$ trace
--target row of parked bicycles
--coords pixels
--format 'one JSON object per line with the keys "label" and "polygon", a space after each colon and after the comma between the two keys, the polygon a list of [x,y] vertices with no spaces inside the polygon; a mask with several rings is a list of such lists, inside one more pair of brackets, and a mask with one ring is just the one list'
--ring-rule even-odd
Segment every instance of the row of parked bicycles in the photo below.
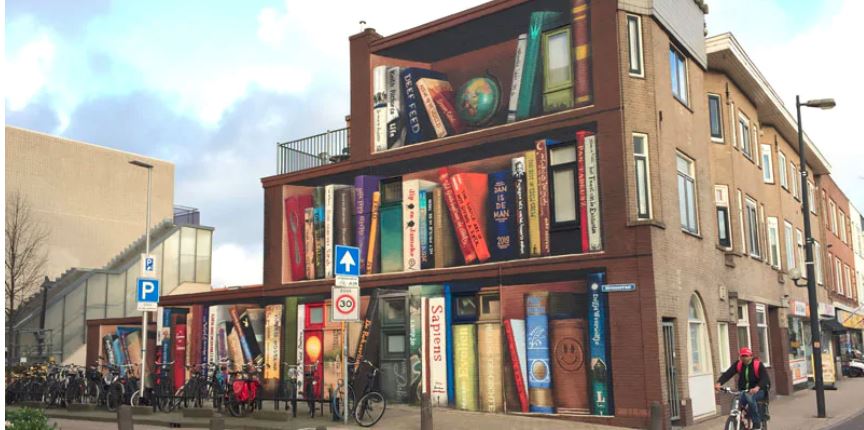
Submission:
{"label": "row of parked bicycles", "polygon": [[[230,361],[187,366],[190,376],[181,387],[175,389],[174,378],[175,362],[155,362],[150,375],[150,385],[142,399],[136,364],[122,365],[106,364],[101,360],[89,366],[44,364],[10,370],[6,386],[6,405],[13,405],[22,402],[40,402],[46,407],[72,407],[79,404],[93,405],[114,412],[123,404],[135,406],[151,406],[154,411],[171,412],[179,409],[212,407],[219,412],[224,411],[235,417],[243,417],[263,408],[263,400],[260,394],[263,365],[250,363],[234,367]],[[329,405],[334,418],[342,420],[344,411],[343,380],[339,380],[339,389],[325,400],[317,386],[317,364],[305,365],[301,370],[296,366],[283,363],[288,369],[287,376],[278,388],[274,400],[274,407],[278,410],[281,404],[285,411],[292,411],[296,418],[298,403],[307,403],[310,418],[320,409],[322,416],[324,405]],[[355,393],[352,384],[348,386],[348,414],[361,426],[368,427],[378,423],[386,408],[386,400],[377,388],[378,369],[371,362],[363,361],[360,365],[370,367],[367,380],[361,393]],[[354,369],[354,364],[350,363],[349,368]]]}

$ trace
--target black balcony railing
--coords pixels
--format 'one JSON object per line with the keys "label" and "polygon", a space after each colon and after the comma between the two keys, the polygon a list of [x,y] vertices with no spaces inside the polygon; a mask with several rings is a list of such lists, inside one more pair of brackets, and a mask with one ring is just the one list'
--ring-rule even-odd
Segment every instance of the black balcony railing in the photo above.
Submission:
{"label": "black balcony railing", "polygon": [[278,144],[277,165],[278,174],[289,173],[347,160],[349,156],[349,128],[343,128],[296,140]]}

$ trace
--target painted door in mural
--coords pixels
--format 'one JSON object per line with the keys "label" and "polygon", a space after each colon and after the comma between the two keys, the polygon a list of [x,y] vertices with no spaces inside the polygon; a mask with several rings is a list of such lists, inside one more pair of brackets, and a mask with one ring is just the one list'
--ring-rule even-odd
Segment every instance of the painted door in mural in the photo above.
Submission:
{"label": "painted door in mural", "polygon": [[380,314],[382,330],[381,351],[381,388],[384,395],[388,400],[399,402],[405,402],[409,401],[408,337],[407,329],[408,325],[407,298],[405,294],[382,296],[380,304]]}
{"label": "painted door in mural", "polygon": [[678,385],[677,381],[678,375],[676,363],[677,358],[675,353],[676,349],[674,330],[674,324],[670,321],[664,321],[662,325],[665,357],[667,386],[667,396],[670,407],[670,419],[675,420],[680,419],[680,405],[678,393]]}
{"label": "painted door in mural", "polygon": [[304,353],[304,372],[311,372],[315,382],[314,387],[314,398],[322,398],[323,376],[323,339],[324,317],[324,302],[305,304]]}

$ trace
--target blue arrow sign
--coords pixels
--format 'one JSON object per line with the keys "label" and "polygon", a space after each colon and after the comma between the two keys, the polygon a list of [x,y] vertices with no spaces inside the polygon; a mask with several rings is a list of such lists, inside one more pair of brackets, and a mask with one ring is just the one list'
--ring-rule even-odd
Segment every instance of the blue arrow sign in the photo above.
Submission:
{"label": "blue arrow sign", "polygon": [[334,252],[334,275],[341,276],[359,276],[359,247],[336,245]]}

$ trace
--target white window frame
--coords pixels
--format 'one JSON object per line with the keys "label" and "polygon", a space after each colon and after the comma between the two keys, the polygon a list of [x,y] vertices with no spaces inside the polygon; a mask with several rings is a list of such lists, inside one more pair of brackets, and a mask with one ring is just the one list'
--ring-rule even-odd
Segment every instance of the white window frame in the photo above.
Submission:
{"label": "white window frame", "polygon": [[790,173],[792,178],[791,185],[792,190],[792,194],[795,199],[800,201],[801,197],[799,187],[800,189],[800,184],[801,178],[798,172],[798,170],[794,163],[790,163]]}
{"label": "white window frame", "polygon": [[[695,161],[691,158],[679,152],[678,151],[676,162],[676,171],[678,179],[679,203],[679,215],[680,217],[682,207],[686,206],[685,215],[681,220],[681,229],[687,232],[698,235],[699,233],[699,227],[697,193],[695,178]],[[684,161],[687,165],[688,172],[682,172],[678,167],[678,160]],[[687,185],[689,184],[692,190],[692,197],[687,192]],[[684,194],[682,195],[681,181],[683,181],[684,189]]]}
{"label": "white window frame", "polygon": [[824,285],[824,277],[822,261],[822,255],[821,246],[817,240],[813,239],[812,247],[814,268],[816,275],[816,280],[818,285]]}
{"label": "white window frame", "polygon": [[853,284],[851,283],[852,279],[850,273],[850,267],[844,263],[843,267],[845,279],[845,294],[848,298],[853,296],[852,291]]}
{"label": "white window frame", "polygon": [[839,214],[838,215],[838,224],[839,236],[842,242],[848,244],[847,240],[846,227],[846,219],[845,214],[842,210],[838,210]]}
{"label": "white window frame", "polygon": [[738,138],[740,145],[743,154],[752,161],[753,159],[753,144],[750,140],[750,121],[743,113],[739,112],[738,115]]}
{"label": "white window frame", "polygon": [[642,23],[641,16],[629,14],[627,14],[626,19],[628,38],[628,54],[629,72],[630,76],[644,78],[645,76],[643,50]]}
{"label": "white window frame", "polygon": [[[732,249],[734,245],[732,239],[731,221],[730,208],[728,194],[728,186],[724,185],[715,185],[714,189],[716,216],[718,231],[718,245],[728,250]],[[723,232],[727,237],[728,245],[724,245],[721,241]],[[721,219],[725,226],[725,232],[721,225]]]}
{"label": "white window frame", "polygon": [[[673,97],[685,105],[689,107],[689,96],[688,92],[689,84],[688,69],[687,60],[683,53],[675,47],[670,45],[670,53],[669,57],[670,61],[670,83],[672,86],[672,91]],[[674,83],[675,82],[671,77],[673,73],[677,74],[678,88],[675,88]],[[672,59],[673,55],[675,58],[675,64],[673,68]],[[683,83],[682,80],[682,66],[683,68]]]}
{"label": "white window frame", "polygon": [[781,256],[779,238],[779,227],[777,218],[768,216],[766,221],[767,227],[768,250],[769,262],[771,266],[779,270],[781,266],[780,260]]}
{"label": "white window frame", "polygon": [[[634,155],[634,171],[636,182],[636,207],[637,219],[644,220],[651,219],[652,215],[652,200],[649,150],[648,146],[649,144],[648,135],[643,133],[632,133],[632,140]],[[643,149],[642,153],[637,153],[636,148],[636,139],[642,139],[642,145]],[[641,174],[645,177],[640,177],[640,164],[645,165]]]}
{"label": "white window frame", "polygon": [[839,259],[835,254],[834,259],[834,275],[835,291],[842,295],[844,289],[842,275],[842,264]]}
{"label": "white window frame", "polygon": [[765,215],[765,208],[764,203],[760,203],[759,208],[759,223],[760,229],[758,237],[760,242],[760,248],[759,250],[763,261],[767,263],[769,262],[769,258],[770,250],[768,244],[767,231],[767,227]]}
{"label": "white window frame", "polygon": [[801,272],[802,278],[807,279],[807,272],[805,263],[806,259],[806,254],[804,246],[803,233],[801,230],[796,228],[796,243],[798,255],[798,264],[797,266]]}
{"label": "white window frame", "polygon": [[741,239],[741,248],[742,254],[747,254],[747,246],[746,235],[745,231],[743,202],[741,189],[737,190],[738,215],[739,221],[739,228]]}
{"label": "white window frame", "polygon": [[[744,303],[738,303],[738,320],[736,330],[738,334],[738,348],[747,347],[752,347],[752,342],[750,330],[749,317],[749,308],[746,302]],[[740,334],[740,328],[746,328],[746,343],[742,343],[742,340]]]}
{"label": "white window frame", "polygon": [[718,345],[719,353],[718,355],[721,372],[727,370],[731,365],[729,338],[729,324],[726,322],[717,322],[718,338]]}
{"label": "white window frame", "polygon": [[[768,325],[768,315],[766,307],[764,304],[756,304],[756,326],[760,344],[761,356],[761,360],[766,366],[770,366],[770,341]],[[760,313],[762,316],[762,320],[760,323]]]}
{"label": "white window frame", "polygon": [[[709,129],[709,133],[713,142],[722,143],[724,142],[724,134],[722,116],[722,101],[721,96],[717,94],[709,93],[708,96]],[[717,120],[719,131],[719,136],[715,136],[711,127],[711,100],[716,98],[717,104]]]}
{"label": "white window frame", "polygon": [[786,256],[786,271],[788,272],[797,267],[796,262],[796,255],[794,231],[793,225],[784,219],[784,240]]}
{"label": "white window frame", "polygon": [[763,178],[763,182],[772,184],[775,182],[774,180],[773,163],[771,145],[769,144],[761,144],[761,154]]}
{"label": "white window frame", "polygon": [[787,172],[787,164],[786,157],[784,153],[778,150],[778,175],[780,179],[780,186],[789,192],[789,188]]}
{"label": "white window frame", "polygon": [[808,181],[808,196],[810,203],[810,209],[811,213],[816,214],[817,214],[816,205],[815,194],[815,185],[810,181]]}
{"label": "white window frame", "polygon": [[[711,374],[713,371],[707,327],[707,319],[700,299],[697,294],[692,294],[688,307],[688,356],[687,361],[689,366],[688,369],[691,375]],[[693,347],[694,343],[698,349],[698,362],[694,361]],[[696,319],[691,316],[691,310],[695,300],[696,306]],[[693,334],[695,328],[697,339],[693,339]]]}
{"label": "white window frame", "polygon": [[753,138],[751,142],[753,150],[753,160],[758,167],[762,165],[760,153],[761,152],[758,135],[758,131],[759,127],[758,123],[754,120],[751,124],[751,131]]}
{"label": "white window frame", "polygon": [[750,257],[761,258],[759,239],[759,223],[758,206],[756,202],[749,197],[745,197],[745,207],[747,227],[747,242]]}
{"label": "white window frame", "polygon": [[837,224],[837,210],[835,202],[830,198],[828,202],[829,207],[830,221],[830,228],[832,232],[836,235],[838,235]]}

